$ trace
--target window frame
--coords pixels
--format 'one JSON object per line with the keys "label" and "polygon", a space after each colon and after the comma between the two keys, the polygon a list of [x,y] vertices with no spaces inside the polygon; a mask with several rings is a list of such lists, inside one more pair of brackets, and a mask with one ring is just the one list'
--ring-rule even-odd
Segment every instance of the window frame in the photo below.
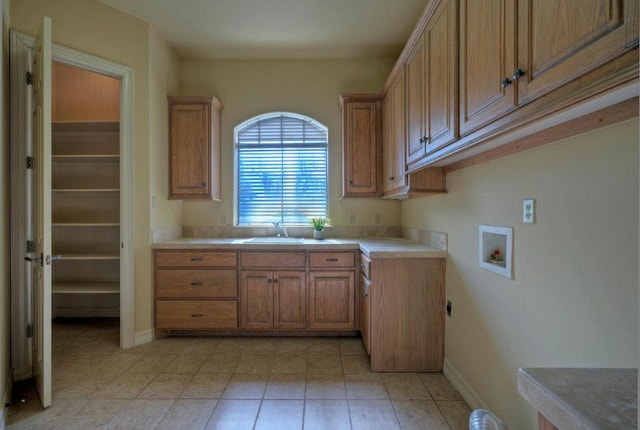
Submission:
{"label": "window frame", "polygon": [[[294,118],[311,124],[324,132],[326,136],[326,174],[325,207],[325,213],[324,217],[328,217],[329,209],[330,169],[329,164],[330,160],[329,153],[329,132],[328,127],[311,117],[298,113],[278,111],[261,114],[248,119],[239,124],[234,127],[234,132],[233,151],[234,155],[233,178],[233,225],[237,227],[258,227],[271,226],[271,222],[244,224],[239,223],[240,216],[239,211],[239,153],[238,134],[249,126],[264,120],[284,116]],[[292,223],[288,222],[283,225],[290,226],[309,226],[309,223]]]}

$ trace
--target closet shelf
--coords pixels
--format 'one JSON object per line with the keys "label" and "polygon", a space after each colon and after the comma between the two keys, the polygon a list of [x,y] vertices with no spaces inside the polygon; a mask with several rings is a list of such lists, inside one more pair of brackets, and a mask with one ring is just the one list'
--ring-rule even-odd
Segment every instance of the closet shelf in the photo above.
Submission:
{"label": "closet shelf", "polygon": [[119,294],[119,282],[54,282],[52,285],[52,292],[55,294]]}
{"label": "closet shelf", "polygon": [[52,189],[52,192],[61,193],[108,193],[119,192],[119,189],[109,188],[78,188],[74,189]]}
{"label": "closet shelf", "polygon": [[118,154],[58,154],[56,155],[52,155],[52,160],[79,161],[90,161],[94,159],[102,161],[108,161],[112,159],[115,161],[118,161],[120,157]]}
{"label": "closet shelf", "polygon": [[120,226],[120,223],[114,223],[102,222],[104,223],[96,222],[83,223],[77,222],[56,222],[52,223],[52,227],[116,227]]}
{"label": "closet shelf", "polygon": [[54,254],[62,256],[62,260],[119,260],[120,254],[116,252],[112,253],[74,253],[54,252]]}

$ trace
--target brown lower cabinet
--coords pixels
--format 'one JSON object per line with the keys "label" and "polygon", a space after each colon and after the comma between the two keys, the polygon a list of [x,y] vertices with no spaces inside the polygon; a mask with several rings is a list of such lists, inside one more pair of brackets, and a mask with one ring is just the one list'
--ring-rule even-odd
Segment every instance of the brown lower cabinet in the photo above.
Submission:
{"label": "brown lower cabinet", "polygon": [[156,249],[154,253],[155,328],[158,336],[189,331],[237,333],[281,333],[302,334],[306,332],[357,335],[357,302],[355,294],[355,261],[357,251],[301,251],[200,250],[196,249],[170,250]]}
{"label": "brown lower cabinet", "polygon": [[444,357],[444,317],[445,295],[444,291],[445,259],[409,258],[369,258],[362,254],[361,258],[362,278],[360,285],[361,315],[360,328],[371,359],[371,370],[383,372],[438,372],[442,370]]}
{"label": "brown lower cabinet", "polygon": [[155,277],[155,329],[160,330],[187,330],[234,329],[238,328],[237,275],[236,269],[237,261],[236,252],[188,250],[154,251]]}
{"label": "brown lower cabinet", "polygon": [[161,329],[174,329],[178,328],[193,329],[208,329],[212,328],[223,329],[232,329],[237,327],[237,305],[235,301],[197,300],[174,300],[170,301],[158,301],[156,305],[156,328]]}
{"label": "brown lower cabinet", "polygon": [[355,329],[355,279],[353,271],[314,271],[310,273],[309,294],[309,328],[330,330],[341,329]]}
{"label": "brown lower cabinet", "polygon": [[304,271],[240,271],[241,320],[240,328],[255,329],[268,329],[272,328],[289,329],[305,329],[305,281],[306,277]]}

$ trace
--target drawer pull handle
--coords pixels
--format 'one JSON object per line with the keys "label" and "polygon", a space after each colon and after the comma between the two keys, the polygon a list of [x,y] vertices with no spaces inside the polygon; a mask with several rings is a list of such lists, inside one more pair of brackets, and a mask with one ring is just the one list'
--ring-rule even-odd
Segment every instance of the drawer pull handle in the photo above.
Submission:
{"label": "drawer pull handle", "polygon": [[338,260],[338,258],[327,258],[326,261],[329,262],[337,262]]}
{"label": "drawer pull handle", "polygon": [[191,282],[191,284],[189,285],[194,286],[201,286],[204,284],[201,282]]}
{"label": "drawer pull handle", "polygon": [[197,318],[200,318],[204,316],[202,313],[193,313],[192,312],[191,317]]}
{"label": "drawer pull handle", "polygon": [[201,257],[191,257],[190,260],[195,262],[198,261],[203,261],[203,258]]}
{"label": "drawer pull handle", "polygon": [[360,266],[364,268],[365,266],[366,268],[366,264],[364,263],[360,263]]}

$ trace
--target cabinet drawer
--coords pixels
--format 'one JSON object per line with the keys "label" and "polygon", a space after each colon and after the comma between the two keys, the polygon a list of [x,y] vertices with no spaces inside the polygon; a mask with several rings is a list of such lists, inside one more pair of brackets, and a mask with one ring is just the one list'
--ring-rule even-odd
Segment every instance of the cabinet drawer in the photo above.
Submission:
{"label": "cabinet drawer", "polygon": [[360,256],[360,265],[361,271],[364,275],[365,277],[370,279],[371,265],[371,261],[366,255],[361,253]]}
{"label": "cabinet drawer", "polygon": [[275,267],[279,269],[288,268],[305,268],[306,264],[306,256],[304,252],[241,252],[240,257],[241,267],[267,268],[271,269]]}
{"label": "cabinet drawer", "polygon": [[310,252],[310,267],[315,268],[353,268],[355,264],[354,252]]}
{"label": "cabinet drawer", "polygon": [[225,267],[236,266],[237,261],[236,252],[231,251],[227,252],[195,251],[180,250],[178,251],[156,251],[156,267]]}
{"label": "cabinet drawer", "polygon": [[237,328],[237,301],[201,301],[172,300],[168,301],[156,301],[156,328],[161,329],[228,329]]}
{"label": "cabinet drawer", "polygon": [[237,298],[237,272],[234,270],[158,270],[156,273],[156,294],[158,298]]}

